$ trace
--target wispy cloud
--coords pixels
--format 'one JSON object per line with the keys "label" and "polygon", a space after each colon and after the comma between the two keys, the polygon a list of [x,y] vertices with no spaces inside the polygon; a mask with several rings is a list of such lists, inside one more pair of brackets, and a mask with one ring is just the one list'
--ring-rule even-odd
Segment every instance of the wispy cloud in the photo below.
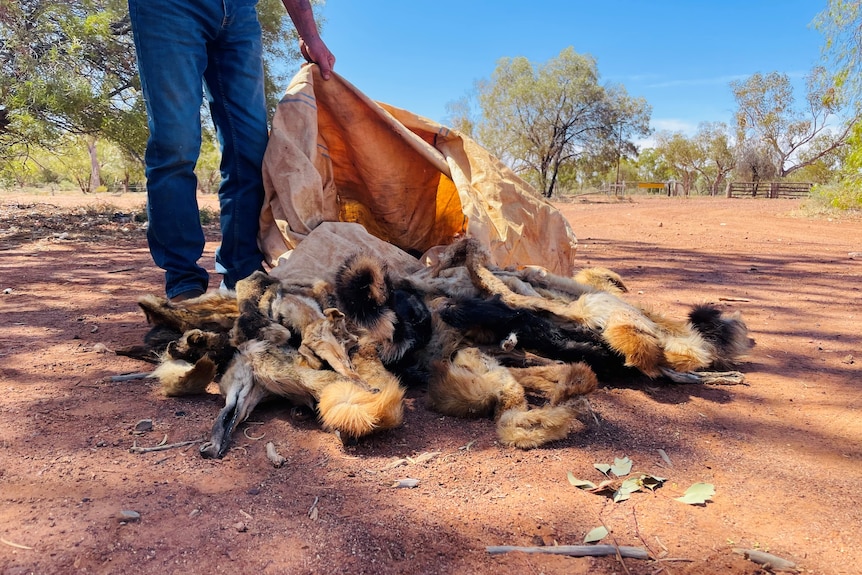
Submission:
{"label": "wispy cloud", "polygon": [[685,79],[671,80],[649,84],[648,88],[665,88],[691,86],[702,86],[725,85],[733,81],[743,80],[751,75],[726,75],[721,76],[706,78]]}
{"label": "wispy cloud", "polygon": [[656,131],[682,132],[684,134],[688,136],[693,135],[697,129],[697,124],[690,121],[674,118],[653,118],[651,121],[651,127]]}
{"label": "wispy cloud", "polygon": [[[752,72],[747,74],[739,74],[710,77],[686,79],[680,79],[661,81],[657,81],[647,84],[647,88],[669,88],[695,86],[707,86],[726,85],[734,81],[740,81],[745,80],[757,72]],[[801,70],[794,70],[785,73],[790,79],[798,79],[807,77],[811,71]],[[648,80],[649,76],[637,77],[641,80]],[[766,75],[771,72],[759,72]]]}

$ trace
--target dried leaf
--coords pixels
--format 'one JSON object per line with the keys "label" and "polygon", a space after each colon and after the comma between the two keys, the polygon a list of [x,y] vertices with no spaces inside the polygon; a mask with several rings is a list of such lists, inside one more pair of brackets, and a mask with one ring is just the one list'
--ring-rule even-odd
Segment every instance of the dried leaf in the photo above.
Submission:
{"label": "dried leaf", "polygon": [[438,451],[434,452],[424,452],[416,457],[412,458],[408,457],[406,460],[413,464],[422,464],[428,461],[441,454],[441,452]]}
{"label": "dried leaf", "polygon": [[627,456],[621,459],[615,457],[614,464],[610,469],[611,472],[618,477],[622,477],[629,474],[632,468],[633,463]]}
{"label": "dried leaf", "polygon": [[615,479],[613,480],[609,479],[602,482],[594,488],[587,490],[590,492],[596,494],[600,494],[609,496],[613,496],[619,489],[621,483],[619,479]]}
{"label": "dried leaf", "polygon": [[592,543],[597,542],[601,540],[609,534],[608,530],[604,526],[600,526],[593,529],[589,532],[586,535],[583,542],[585,543]]}
{"label": "dried leaf", "polygon": [[659,477],[650,475],[641,475],[641,482],[642,486],[652,491],[661,486],[667,479]]}
{"label": "dried leaf", "polygon": [[688,488],[682,497],[674,498],[678,501],[692,505],[696,505],[705,504],[706,500],[710,500],[715,493],[714,485],[707,483],[698,482]]}
{"label": "dried leaf", "polygon": [[607,475],[611,468],[611,466],[607,464],[597,464],[594,464],[594,467],[602,473],[606,475]]}
{"label": "dried leaf", "polygon": [[570,484],[578,488],[591,490],[596,488],[595,484],[589,481],[577,479],[571,472],[567,472],[568,480]]}
{"label": "dried leaf", "polygon": [[671,460],[666,452],[662,449],[658,449],[658,452],[663,461],[670,467],[674,467]]}

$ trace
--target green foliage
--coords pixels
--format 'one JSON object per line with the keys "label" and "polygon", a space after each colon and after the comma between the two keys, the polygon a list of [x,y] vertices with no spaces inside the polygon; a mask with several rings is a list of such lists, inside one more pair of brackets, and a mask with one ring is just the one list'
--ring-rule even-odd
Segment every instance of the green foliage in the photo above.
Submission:
{"label": "green foliage", "polygon": [[859,118],[854,116],[844,122],[836,130],[828,129],[842,111],[842,101],[824,68],[818,67],[813,70],[807,79],[807,90],[804,105],[797,106],[788,75],[775,72],[765,75],[755,74],[743,81],[730,82],[738,107],[735,115],[738,147],[741,152],[749,154],[749,159],[740,159],[740,163],[754,165],[750,160],[751,151],[757,150],[760,158],[768,158],[772,161],[776,175],[782,178],[803,167],[834,155],[844,146],[852,128]]}
{"label": "green foliage", "polygon": [[862,185],[857,181],[856,183],[848,179],[840,182],[832,184],[815,186],[808,201],[810,203],[815,206],[832,208],[839,210],[862,210]]}
{"label": "green foliage", "polygon": [[862,4],[855,0],[827,0],[827,7],[814,19],[814,26],[824,34],[825,40],[822,50],[824,58],[830,70],[835,87],[842,92],[842,97],[859,108],[862,91]]}
{"label": "green foliage", "polygon": [[[22,157],[29,157],[33,149],[53,150],[56,140],[69,135],[88,135],[111,142],[131,161],[141,163],[148,136],[145,105],[141,94],[134,47],[126,0],[72,0],[60,2],[41,0],[22,0],[14,2],[4,2],[0,11],[0,177],[18,181],[22,175]],[[261,0],[258,6],[263,35],[268,103],[273,108],[285,86],[290,63],[300,59],[295,31],[280,0]],[[126,174],[120,180],[128,182],[136,170],[124,160]],[[213,182],[209,171],[204,179],[209,185]]]}
{"label": "green foliage", "polygon": [[600,159],[607,166],[622,154],[636,155],[636,150],[629,140],[633,135],[647,135],[650,109],[644,100],[629,97],[621,86],[601,87],[596,62],[589,56],[578,54],[570,47],[543,65],[535,66],[525,58],[505,58],[499,61],[491,79],[477,84],[477,100],[481,110],[481,118],[473,121],[466,100],[450,105],[450,112],[463,127],[469,127],[481,143],[493,153],[508,163],[528,181],[532,183],[547,197],[553,196],[561,173],[566,167],[573,168],[586,158]]}
{"label": "green foliage", "polygon": [[139,87],[126,2],[122,0],[76,0],[58,3],[39,0],[25,0],[8,4],[0,13],[0,35],[4,40],[0,56],[0,100],[5,108],[8,123],[0,133],[0,142],[14,142],[30,146],[50,147],[56,138],[64,134],[84,134],[97,135],[113,141],[131,155],[142,155],[146,137],[146,127],[143,103],[138,96]]}

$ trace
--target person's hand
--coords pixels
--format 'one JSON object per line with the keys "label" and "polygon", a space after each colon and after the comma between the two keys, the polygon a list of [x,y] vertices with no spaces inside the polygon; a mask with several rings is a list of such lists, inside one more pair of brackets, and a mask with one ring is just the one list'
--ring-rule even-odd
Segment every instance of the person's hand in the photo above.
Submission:
{"label": "person's hand", "polygon": [[299,44],[301,53],[306,61],[318,64],[322,76],[326,81],[330,78],[335,62],[335,58],[326,45],[319,37],[307,43],[304,39],[300,38]]}

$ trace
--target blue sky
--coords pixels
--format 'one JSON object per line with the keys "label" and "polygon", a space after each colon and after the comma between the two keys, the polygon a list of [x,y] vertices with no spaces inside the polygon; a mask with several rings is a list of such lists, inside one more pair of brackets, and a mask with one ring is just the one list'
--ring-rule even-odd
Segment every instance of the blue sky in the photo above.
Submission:
{"label": "blue sky", "polygon": [[566,47],[595,57],[602,82],[621,83],[630,95],[645,98],[652,107],[652,128],[682,131],[690,135],[701,121],[731,122],[735,105],[728,83],[755,73],[783,72],[795,80],[797,100],[803,99],[804,75],[820,61],[821,35],[809,25],[825,4],[825,0],[650,0],[538,0],[531,2],[500,0],[328,0],[316,12],[325,19],[323,37],[337,58],[336,71],[370,97],[443,123],[447,104],[467,94],[477,79],[490,78],[499,58],[524,56],[536,65],[555,57]]}

